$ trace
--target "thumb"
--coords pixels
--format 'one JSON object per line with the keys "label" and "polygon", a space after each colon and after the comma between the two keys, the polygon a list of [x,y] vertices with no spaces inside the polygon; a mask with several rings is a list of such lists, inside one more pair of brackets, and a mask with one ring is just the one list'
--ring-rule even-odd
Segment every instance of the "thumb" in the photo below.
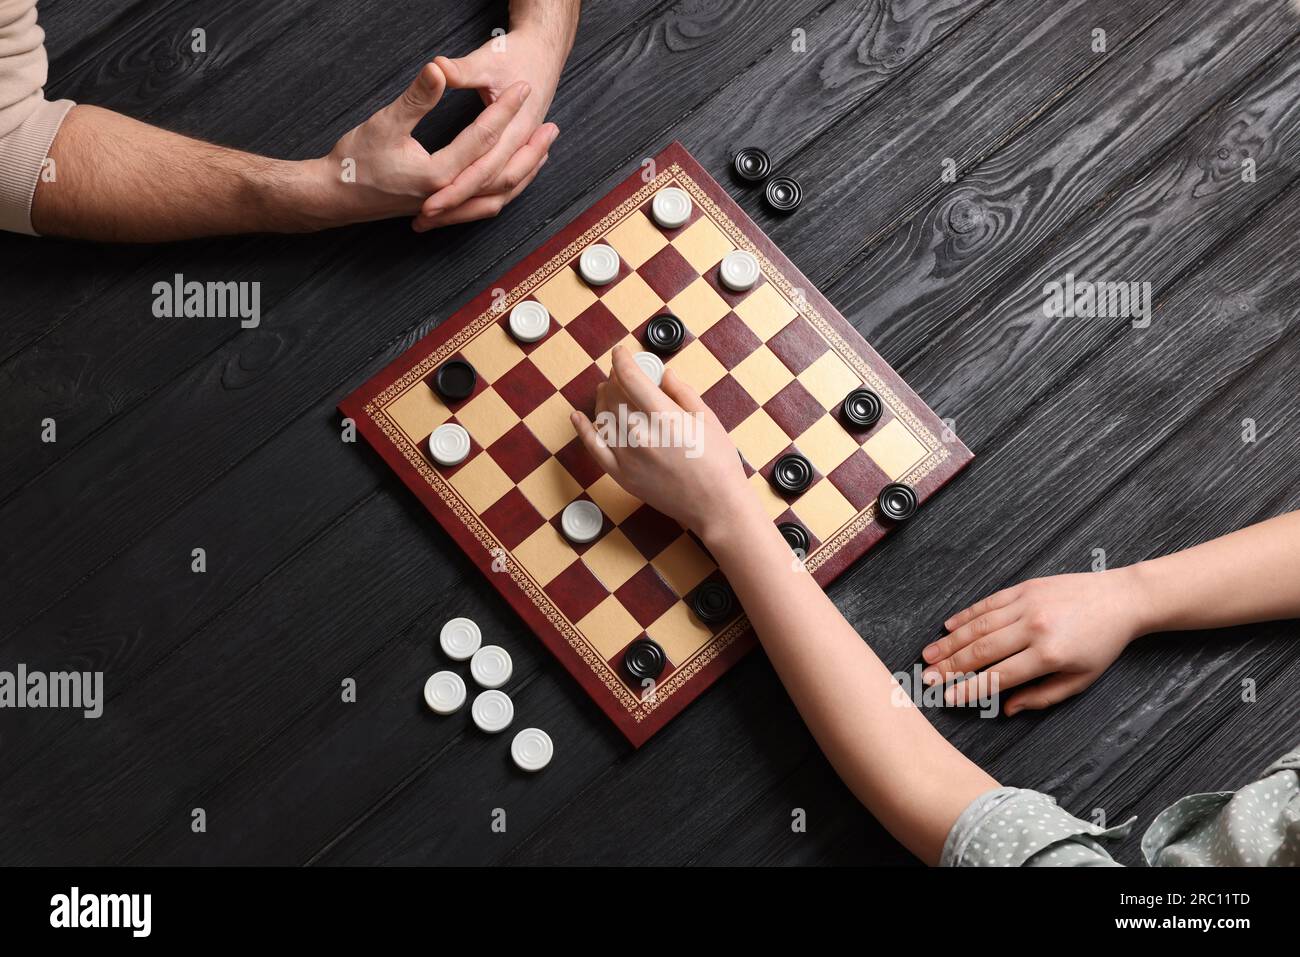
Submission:
{"label": "thumb", "polygon": [[454,89],[483,89],[492,85],[487,57],[493,54],[486,48],[481,48],[466,56],[454,60],[440,55],[433,61],[446,78],[447,85]]}
{"label": "thumb", "polygon": [[444,75],[434,63],[427,63],[403,93],[384,110],[400,129],[409,134],[426,114],[439,102],[446,86]]}
{"label": "thumb", "polygon": [[1087,688],[1092,680],[1092,676],[1086,675],[1058,673],[1014,694],[1007,702],[1003,711],[1009,717],[1026,710],[1041,710],[1050,707]]}

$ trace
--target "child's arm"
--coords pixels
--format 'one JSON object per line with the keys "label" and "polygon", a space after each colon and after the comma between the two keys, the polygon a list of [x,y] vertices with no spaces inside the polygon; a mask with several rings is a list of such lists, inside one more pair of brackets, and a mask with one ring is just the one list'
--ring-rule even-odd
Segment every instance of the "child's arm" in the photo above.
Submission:
{"label": "child's arm", "polygon": [[[1042,681],[1009,697],[1006,714],[1049,706],[1090,686],[1134,638],[1153,632],[1209,628],[1300,616],[1300,512],[1292,512],[1176,553],[1128,567],[1097,573],[1062,575],[1029,581],[989,596],[944,622],[950,634],[924,649],[928,680],[988,670],[998,674],[1002,690],[1045,676]],[[964,682],[947,691],[952,701],[965,698]]]}
{"label": "child's arm", "polygon": [[695,531],[713,555],[737,595],[776,670],[823,752],[852,791],[897,839],[928,863],[937,863],[951,825],[976,796],[996,787],[998,783],[948,743],[899,690],[889,671],[801,567],[749,487],[728,434],[695,393],[669,370],[660,390],[647,379],[625,351],[616,348],[610,382],[602,388],[597,412],[609,411],[624,403],[637,410],[673,415],[698,413],[703,424],[702,454],[692,459],[680,448],[606,447],[586,419],[574,412],[574,424],[594,458],[628,491]]}

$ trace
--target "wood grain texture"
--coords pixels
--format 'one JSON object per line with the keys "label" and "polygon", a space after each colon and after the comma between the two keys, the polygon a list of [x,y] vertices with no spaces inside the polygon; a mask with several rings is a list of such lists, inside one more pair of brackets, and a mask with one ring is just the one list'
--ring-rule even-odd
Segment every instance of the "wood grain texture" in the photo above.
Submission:
{"label": "wood grain texture", "polygon": [[[308,238],[263,237],[127,250],[0,237],[0,254],[21,269],[4,280],[0,437],[22,452],[0,462],[0,518],[11,544],[0,558],[0,665],[104,667],[110,702],[97,723],[58,712],[0,712],[0,862],[349,863],[914,863],[856,804],[820,757],[763,656],[753,655],[636,755],[381,467],[338,442],[333,403],[665,142],[678,137],[721,178],[730,149],[755,143],[803,181],[809,198],[796,216],[776,220],[749,191],[739,201],[927,399],[977,440],[977,466],[832,589],[834,599],[890,665],[904,669],[952,609],[1021,577],[1085,567],[1094,546],[1119,563],[1177,548],[1297,505],[1295,243],[1299,18],[1284,4],[1063,3],[874,1],[788,4],[590,4],[554,113],[564,131],[547,172],[500,220],[415,240],[397,223]],[[81,97],[98,91],[129,112],[250,148],[306,156],[388,97],[428,51],[413,36],[470,49],[503,13],[493,6],[398,2],[368,17],[334,4],[51,4],[43,22],[60,32],[50,92]],[[1045,715],[999,722],[935,715],[946,735],[1009,782],[1050,789],[1071,811],[1150,815],[1182,792],[1238,784],[1294,742],[1294,622],[1140,642],[1087,694]],[[438,625],[467,614],[512,652],[517,723],[546,727],[558,743],[555,763],[538,777],[514,771],[504,741],[423,709],[420,682],[444,663],[433,645]],[[267,308],[258,331],[142,321],[149,284],[173,273],[263,280]],[[1159,307],[1150,330],[1111,320],[1065,324],[1040,317],[1042,283],[1066,273],[1151,281]],[[216,23],[219,57],[200,64],[177,53],[185,30]],[[47,408],[61,417],[58,447],[37,447],[30,422]],[[430,140],[449,134],[472,109],[466,95],[428,129]],[[1237,437],[1243,416],[1260,421],[1260,442],[1245,447]],[[187,572],[193,546],[209,549],[208,574]],[[189,809],[207,809],[209,834],[189,832]],[[1259,702],[1240,703],[1240,678],[1257,679]],[[358,703],[339,703],[342,678],[358,680]],[[1090,51],[1092,27],[1108,29],[1109,53]],[[321,70],[312,51],[337,50],[339,69]],[[790,832],[791,809],[808,811],[809,833]],[[961,181],[941,182],[942,158],[956,160]],[[508,811],[506,834],[488,829],[495,807]],[[1241,160],[1256,160],[1258,181],[1241,183]],[[793,29],[806,30],[808,53],[791,51]]]}

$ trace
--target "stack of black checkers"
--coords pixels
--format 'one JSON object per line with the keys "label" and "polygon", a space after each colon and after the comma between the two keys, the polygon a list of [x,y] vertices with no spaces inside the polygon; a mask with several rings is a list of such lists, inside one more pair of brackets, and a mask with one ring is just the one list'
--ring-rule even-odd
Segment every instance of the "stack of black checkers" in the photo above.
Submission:
{"label": "stack of black checkers", "polygon": [[792,177],[784,175],[771,176],[772,164],[769,155],[759,147],[745,147],[736,151],[732,159],[732,170],[737,179],[747,184],[756,184],[765,180],[764,195],[769,209],[783,214],[793,212],[802,202],[803,194],[801,185]]}

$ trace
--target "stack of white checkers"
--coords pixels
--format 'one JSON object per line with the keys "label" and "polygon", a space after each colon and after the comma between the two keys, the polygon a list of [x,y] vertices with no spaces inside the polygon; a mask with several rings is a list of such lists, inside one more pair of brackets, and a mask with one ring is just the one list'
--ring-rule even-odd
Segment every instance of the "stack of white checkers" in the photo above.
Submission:
{"label": "stack of white checkers", "polygon": [[[471,678],[484,690],[476,696],[471,706],[471,719],[480,730],[493,734],[503,731],[514,721],[514,706],[510,697],[501,689],[512,676],[512,661],[505,649],[495,645],[482,645],[481,628],[471,619],[459,617],[446,622],[440,633],[439,643],[444,653],[454,661],[469,661]],[[437,714],[447,715],[458,711],[466,702],[467,692],[464,680],[456,672],[444,670],[430,676],[423,687],[426,705]],[[516,734],[511,746],[511,756],[517,766],[526,771],[538,771],[547,766],[553,755],[553,742],[545,732],[535,728],[525,728]],[[598,529],[604,521],[597,508]]]}

